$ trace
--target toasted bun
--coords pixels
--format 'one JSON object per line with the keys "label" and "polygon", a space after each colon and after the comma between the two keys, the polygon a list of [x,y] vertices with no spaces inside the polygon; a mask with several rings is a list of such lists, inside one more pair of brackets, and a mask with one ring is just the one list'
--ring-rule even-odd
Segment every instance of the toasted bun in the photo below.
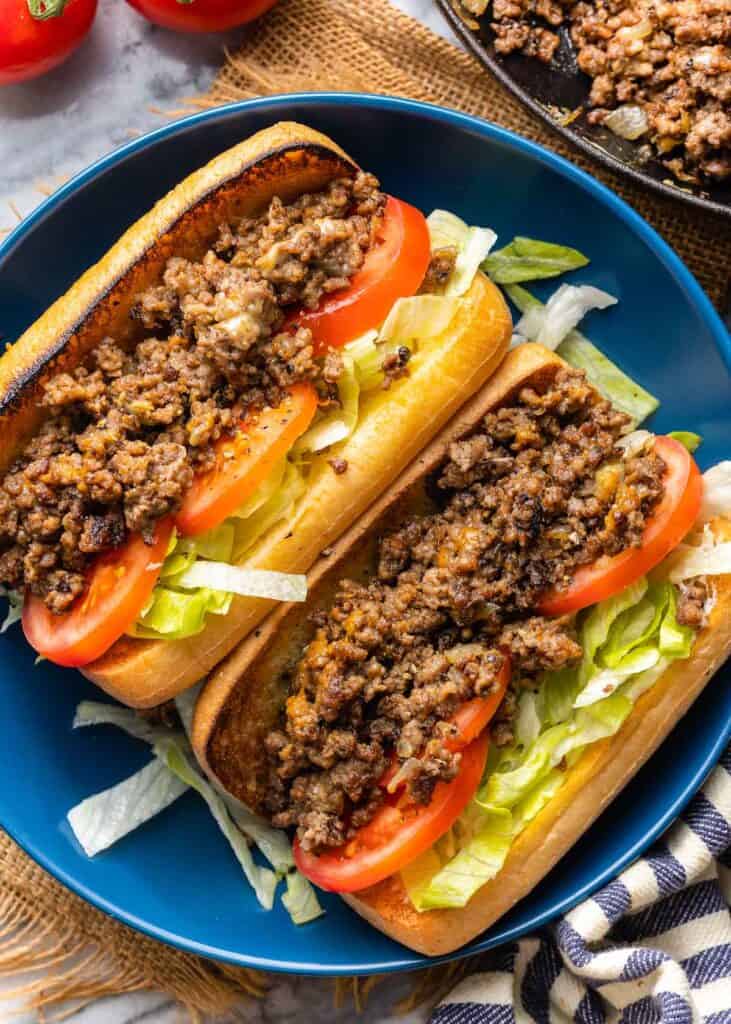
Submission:
{"label": "toasted bun", "polygon": [[[282,606],[220,665],[199,696],[193,723],[193,746],[203,767],[227,789],[258,810],[266,775],[261,740],[276,722],[286,691],[287,670],[297,661],[311,633],[306,617],[318,607],[326,607],[340,579],[368,572],[379,530],[396,526],[403,517],[426,502],[423,479],[441,463],[452,441],[468,434],[488,411],[510,402],[522,385],[543,386],[563,362],[539,345],[525,345],[511,352],[489,382],[335,546],[331,558],[319,560],[309,575],[310,592],[306,606]],[[416,912],[398,875],[360,893],[343,895],[348,904],[378,929],[415,950],[434,957],[455,950],[486,929],[532,889],[563,856],[657,748],[731,652],[731,576],[714,578],[718,596],[707,625],[700,631],[690,658],[673,664],[652,689],[641,696],[617,735],[592,745],[566,774],[566,780],[556,795],[516,840],[498,877],[483,887],[463,909]],[[713,529],[731,538],[731,522],[717,520]]]}
{"label": "toasted bun", "polygon": [[[73,368],[108,334],[125,341],[136,329],[128,314],[138,293],[157,280],[171,254],[200,259],[214,239],[221,221],[259,213],[275,194],[287,202],[303,192],[322,189],[330,180],[355,173],[356,164],[328,137],[294,122],[271,126],[222,154],[173,189],[19,339],[0,361],[0,468],[2,472],[37,430],[44,413],[39,401],[44,383],[55,373]],[[504,355],[511,332],[510,314],[499,290],[479,273],[449,329],[421,346],[410,376],[385,391],[365,396],[358,427],[350,439],[313,461],[306,493],[298,504],[295,523],[285,522],[269,531],[240,564],[295,573],[308,570],[320,553],[351,524],[493,371]],[[83,670],[85,675],[120,700],[135,707],[151,707],[170,698],[207,674],[272,609],[271,601],[236,598],[227,616],[210,618],[202,633],[186,641],[149,641],[123,637],[104,656]],[[348,461],[348,471],[338,477],[327,462],[334,454]]]}

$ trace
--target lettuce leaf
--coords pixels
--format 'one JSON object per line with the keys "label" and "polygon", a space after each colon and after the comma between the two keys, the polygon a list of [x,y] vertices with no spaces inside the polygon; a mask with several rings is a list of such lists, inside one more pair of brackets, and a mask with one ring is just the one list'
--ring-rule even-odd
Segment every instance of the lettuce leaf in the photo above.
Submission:
{"label": "lettuce leaf", "polygon": [[193,565],[171,581],[178,587],[198,592],[203,588],[230,595],[234,594],[249,597],[256,597],[280,601],[305,601],[307,593],[307,577],[303,574],[294,574],[268,570],[252,569],[199,559]]}
{"label": "lettuce leaf", "polygon": [[379,333],[379,341],[406,344],[415,340],[437,336],[447,329],[457,312],[462,302],[461,298],[442,295],[423,294],[396,300]]}
{"label": "lettuce leaf", "polygon": [[694,453],[702,442],[702,436],[696,433],[688,431],[672,431],[668,435],[683,444],[689,452]]}
{"label": "lettuce leaf", "polygon": [[475,824],[473,837],[462,845],[458,853],[441,866],[438,851],[433,849],[402,872],[403,881],[415,908],[420,911],[445,907],[464,907],[476,890],[496,875],[502,867],[513,840],[513,822],[511,812],[502,808],[483,813]]}
{"label": "lettuce leaf", "polygon": [[358,420],[360,385],[355,370],[355,364],[351,355],[344,351],[340,355],[344,366],[338,380],[338,390],[340,407],[329,411],[322,415],[296,443],[293,450],[295,456],[305,453],[317,453],[347,439],[353,432]]}
{"label": "lettuce leaf", "polygon": [[725,460],[709,468],[703,475],[703,501],[700,516],[701,522],[706,522],[717,516],[731,517],[731,460]]}
{"label": "lettuce leaf", "polygon": [[148,602],[128,633],[139,638],[177,640],[197,635],[203,630],[208,616],[228,614],[232,599],[232,591],[208,585],[191,585],[189,572],[200,575],[199,565],[213,562],[223,567],[239,561],[261,536],[283,518],[293,514],[295,505],[306,485],[300,469],[284,458],[279,463],[251,496],[232,516],[219,526],[194,537],[182,537],[174,534],[160,573],[160,578]]}
{"label": "lettuce leaf", "polygon": [[538,342],[551,349],[555,349],[577,325],[590,310],[603,309],[616,304],[618,300],[613,296],[593,286],[584,285],[580,286],[563,284],[550,296],[546,304],[530,304],[515,328],[516,334],[529,340]]}
{"label": "lettuce leaf", "polygon": [[516,236],[510,244],[490,254],[481,266],[496,284],[512,284],[532,280],[550,278],[587,265],[590,260],[580,252],[570,247],[520,236]]}
{"label": "lettuce leaf", "polygon": [[223,799],[203,776],[194,768],[184,747],[173,740],[162,740],[155,744],[154,749],[155,756],[184,784],[194,789],[205,801],[214,819],[228,841],[249,883],[253,888],[259,902],[266,910],[272,908],[277,881],[277,874],[271,870],[258,865],[254,862],[248,839],[244,835],[237,827],[229,814]]}
{"label": "lettuce leaf", "polygon": [[305,478],[297,465],[287,462],[284,475],[278,488],[255,512],[246,519],[237,521],[232,561],[237,562],[271,529],[280,522],[294,517],[297,503],[306,489]]}
{"label": "lettuce leaf", "polygon": [[154,759],[133,775],[113,786],[84,800],[69,811],[67,818],[76,838],[88,856],[92,858],[165,809],[188,789],[188,784],[174,774],[159,759]]}
{"label": "lettuce leaf", "polygon": [[233,594],[202,587],[191,591],[184,591],[158,585],[154,590],[151,601],[130,630],[131,635],[140,638],[177,640],[198,635],[204,628],[209,614],[224,615],[229,611]]}
{"label": "lettuce leaf", "polygon": [[289,914],[294,924],[299,925],[307,923],[321,916],[325,913],[318,900],[314,888],[307,878],[298,871],[293,871],[286,875],[286,891],[282,896],[282,902]]}

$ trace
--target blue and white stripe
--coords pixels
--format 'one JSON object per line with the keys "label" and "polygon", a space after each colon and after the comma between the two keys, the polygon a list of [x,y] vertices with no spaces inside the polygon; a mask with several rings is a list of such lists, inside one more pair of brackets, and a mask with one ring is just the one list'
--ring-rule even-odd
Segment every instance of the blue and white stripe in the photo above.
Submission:
{"label": "blue and white stripe", "polygon": [[479,962],[486,968],[460,982],[434,1011],[430,1024],[731,1024],[731,746],[701,791],[661,841],[620,876],[541,933],[485,955]]}

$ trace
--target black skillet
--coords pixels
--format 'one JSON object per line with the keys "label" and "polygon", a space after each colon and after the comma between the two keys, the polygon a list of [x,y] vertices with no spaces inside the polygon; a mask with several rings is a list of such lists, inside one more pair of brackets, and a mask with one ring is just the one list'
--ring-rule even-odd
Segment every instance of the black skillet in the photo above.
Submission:
{"label": "black skillet", "polygon": [[657,160],[646,156],[647,146],[620,138],[606,128],[588,124],[584,111],[569,124],[562,124],[561,119],[567,112],[586,107],[591,80],[578,69],[571,41],[565,29],[560,30],[561,42],[551,65],[517,54],[504,57],[497,54],[494,47],[494,35],[489,24],[489,11],[478,20],[478,29],[470,29],[453,7],[451,0],[436,0],[437,4],[457,35],[488,70],[524,104],[567,140],[610,169],[615,170],[656,191],[694,206],[731,218],[731,182],[702,189],[675,181],[669,170]]}

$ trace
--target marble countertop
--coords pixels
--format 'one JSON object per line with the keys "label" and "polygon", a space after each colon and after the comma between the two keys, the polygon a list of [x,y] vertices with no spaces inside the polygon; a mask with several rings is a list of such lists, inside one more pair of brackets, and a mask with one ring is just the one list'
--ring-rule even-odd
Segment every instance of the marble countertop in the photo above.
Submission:
{"label": "marble countertop", "polygon": [[[179,36],[150,25],[121,0],[102,0],[91,36],[68,63],[38,81],[0,88],[0,232],[11,228],[42,199],[43,195],[96,159],[138,135],[166,123],[165,111],[176,108],[182,99],[205,91],[222,62],[224,45],[234,49],[243,32],[206,36]],[[333,985],[329,980],[283,976],[275,978],[266,999],[246,1002],[236,1009],[235,1020],[246,1024],[302,1022],[309,1024],[343,1024],[357,1019],[352,1004],[336,1010]],[[97,1001],[67,1019],[80,1024],[132,1024],[146,1020],[155,1024],[175,1024],[185,1018],[178,1008],[160,993],[141,993]],[[392,977],[374,988],[364,1013],[357,1018],[363,1024],[388,1024],[423,1024],[427,1016],[426,1007],[404,1016],[395,1016],[394,1003],[408,992],[408,978]],[[449,38],[451,34],[431,0],[394,0],[398,5]],[[17,1005],[9,1000],[0,1006],[0,1020],[28,1024],[38,1018],[32,1014],[17,1015]],[[21,978],[0,979],[0,995],[22,982]]]}

